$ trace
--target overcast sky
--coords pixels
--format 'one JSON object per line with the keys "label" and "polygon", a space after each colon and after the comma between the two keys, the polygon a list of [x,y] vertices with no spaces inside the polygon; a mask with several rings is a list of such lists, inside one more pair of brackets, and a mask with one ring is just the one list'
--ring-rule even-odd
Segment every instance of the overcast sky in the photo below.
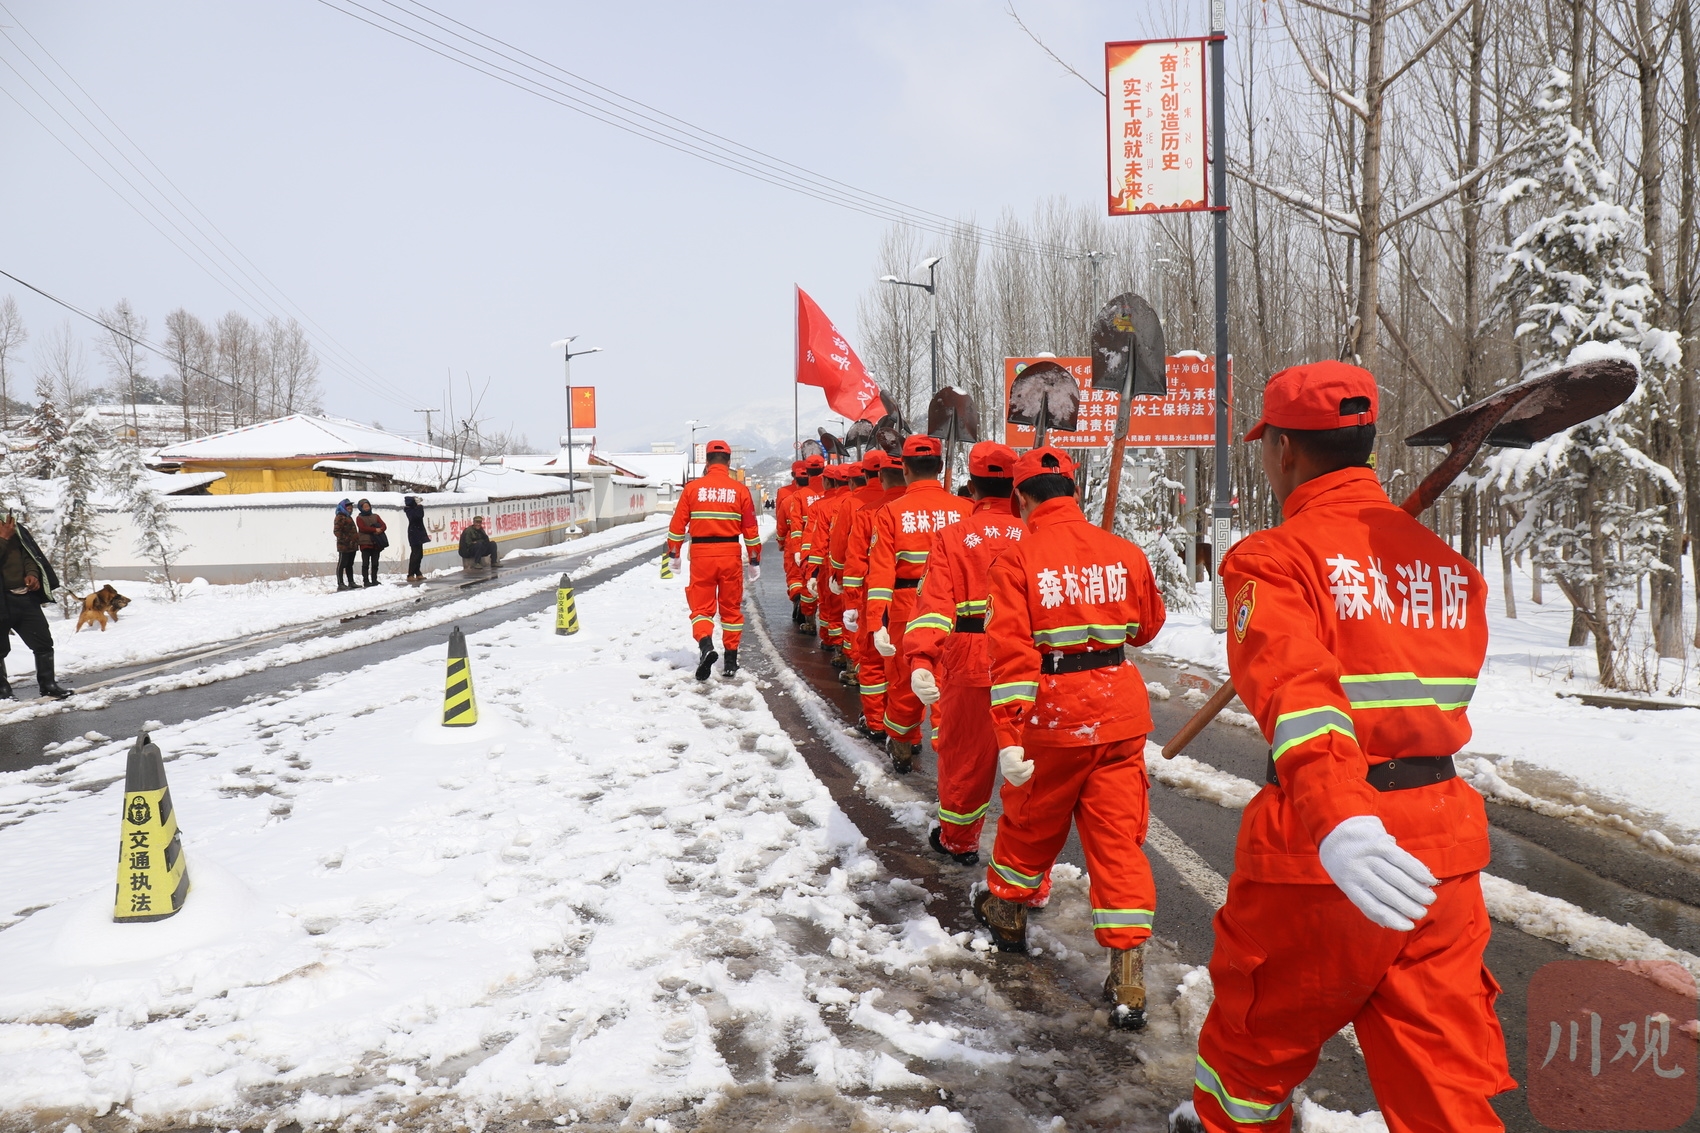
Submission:
{"label": "overcast sky", "polygon": [[[0,20],[51,71],[51,63],[18,29],[27,28],[109,116],[282,292],[377,377],[358,384],[332,363],[323,376],[326,410],[408,432],[421,428],[415,408],[442,406],[450,372],[463,408],[467,381],[492,381],[482,411],[498,425],[513,421],[538,448],[557,440],[564,411],[560,355],[549,343],[572,332],[605,351],[575,363],[574,382],[598,387],[601,441],[621,446],[682,437],[682,420],[790,395],[791,285],[801,285],[853,336],[857,296],[868,283],[883,222],[745,178],[530,96],[364,25],[316,0],[104,2],[5,0]],[[1024,37],[998,0],[795,3],[504,3],[431,0],[433,7],[578,74],[745,144],[916,207],[993,222],[1005,207],[1025,213],[1047,196],[1103,200],[1103,102]],[[0,46],[0,267],[91,311],[127,296],[161,338],[164,313],[181,304],[211,321],[232,307],[260,317],[269,310],[233,294],[162,236],[60,144],[62,137],[95,162],[11,68],[50,90],[12,44]],[[1056,52],[1101,82],[1103,41],[1206,31],[1205,2],[1023,0],[1016,9]],[[17,296],[36,343],[67,313],[1,278],[0,292]]]}

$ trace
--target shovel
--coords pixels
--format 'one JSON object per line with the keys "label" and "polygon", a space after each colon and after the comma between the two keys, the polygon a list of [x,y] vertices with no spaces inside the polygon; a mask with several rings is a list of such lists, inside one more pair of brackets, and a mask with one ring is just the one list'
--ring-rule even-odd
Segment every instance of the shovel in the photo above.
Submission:
{"label": "shovel", "polygon": [[955,443],[959,441],[975,442],[980,440],[977,409],[966,391],[953,387],[946,387],[933,396],[928,407],[928,435],[945,441],[945,472],[944,487],[947,492],[951,490]]}
{"label": "shovel", "polygon": [[1094,323],[1091,341],[1092,389],[1118,391],[1119,397],[1116,425],[1109,451],[1109,464],[1102,529],[1112,532],[1118,500],[1125,444],[1130,422],[1132,397],[1139,395],[1162,395],[1166,393],[1166,346],[1161,322],[1151,305],[1136,293],[1129,292],[1115,297],[1100,311]]}
{"label": "shovel", "polygon": [[857,451],[857,459],[865,457],[868,447],[873,444],[875,432],[875,422],[863,419],[852,423],[845,434],[844,440],[846,445],[855,447]]}
{"label": "shovel", "polygon": [[1050,428],[1071,432],[1077,430],[1080,393],[1078,382],[1065,368],[1053,361],[1044,360],[1027,365],[1015,379],[1009,391],[1006,419],[1008,423],[1034,427],[1036,434],[1035,447],[1045,446]]}
{"label": "shovel", "polygon": [[[1557,433],[1615,409],[1634,393],[1639,379],[1633,365],[1619,360],[1601,360],[1559,369],[1512,386],[1467,407],[1405,439],[1411,447],[1450,445],[1450,452],[1400,505],[1413,518],[1437,500],[1484,446],[1526,448]],[[1165,759],[1178,755],[1233,698],[1235,693],[1231,680],[1225,681],[1162,749]]]}

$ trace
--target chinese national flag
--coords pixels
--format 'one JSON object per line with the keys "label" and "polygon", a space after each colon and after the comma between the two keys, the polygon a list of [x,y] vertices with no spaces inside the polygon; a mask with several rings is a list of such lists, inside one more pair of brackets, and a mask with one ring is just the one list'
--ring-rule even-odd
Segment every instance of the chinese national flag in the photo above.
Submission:
{"label": "chinese national flag", "polygon": [[571,391],[571,424],[574,429],[594,429],[596,425],[596,403],[594,387],[573,387]]}
{"label": "chinese national flag", "polygon": [[839,333],[815,302],[798,287],[797,292],[797,382],[822,388],[832,411],[850,420],[879,420],[885,412],[877,384],[870,377],[843,335]]}

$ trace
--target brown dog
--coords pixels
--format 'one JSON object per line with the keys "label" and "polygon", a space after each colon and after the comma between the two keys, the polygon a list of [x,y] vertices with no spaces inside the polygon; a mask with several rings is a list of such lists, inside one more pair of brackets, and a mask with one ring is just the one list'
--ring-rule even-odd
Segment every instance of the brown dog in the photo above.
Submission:
{"label": "brown dog", "polygon": [[130,604],[130,599],[118,593],[112,585],[108,584],[92,594],[80,599],[82,606],[75,632],[79,632],[86,624],[97,624],[103,633],[107,620],[118,621],[118,612]]}

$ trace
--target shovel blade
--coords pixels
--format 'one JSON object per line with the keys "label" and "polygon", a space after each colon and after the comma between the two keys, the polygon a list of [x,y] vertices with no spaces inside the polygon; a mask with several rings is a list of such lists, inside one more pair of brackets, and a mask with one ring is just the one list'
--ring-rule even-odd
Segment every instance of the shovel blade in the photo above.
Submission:
{"label": "shovel blade", "polygon": [[1455,445],[1475,428],[1497,418],[1481,443],[1494,447],[1525,448],[1564,430],[1604,414],[1624,403],[1636,390],[1639,377],[1633,364],[1613,359],[1603,359],[1548,372],[1495,393],[1406,438],[1406,443],[1412,447]]}
{"label": "shovel blade", "polygon": [[1120,392],[1128,375],[1129,353],[1133,358],[1134,395],[1166,395],[1166,343],[1159,317],[1148,301],[1136,293],[1126,292],[1110,300],[1098,314],[1094,322],[1091,338],[1092,389]]}
{"label": "shovel blade", "polygon": [[927,432],[930,436],[958,441],[973,442],[980,440],[977,410],[968,392],[948,386],[935,395],[929,403]]}
{"label": "shovel blade", "polygon": [[1025,367],[1011,385],[1006,420],[1012,424],[1037,427],[1042,408],[1049,429],[1064,432],[1077,431],[1080,394],[1078,382],[1070,372],[1054,361],[1039,361]]}

